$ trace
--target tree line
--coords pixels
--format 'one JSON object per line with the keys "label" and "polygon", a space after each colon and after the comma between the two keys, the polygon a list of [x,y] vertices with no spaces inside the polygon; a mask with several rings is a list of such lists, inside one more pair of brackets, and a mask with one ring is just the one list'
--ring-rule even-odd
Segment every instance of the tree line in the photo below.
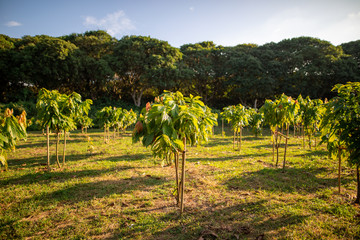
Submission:
{"label": "tree line", "polygon": [[350,81],[355,82],[360,81],[360,40],[355,41],[336,46],[327,41],[309,37],[301,37],[283,40],[277,43],[272,42],[263,45],[245,44],[229,47],[217,45],[211,41],[183,45],[179,48],[171,46],[168,42],[145,36],[125,36],[119,40],[112,37],[104,31],[87,31],[81,34],[76,33],[59,37],[52,37],[44,35],[34,36],[25,36],[19,39],[0,34],[0,102],[13,102],[34,99],[41,88],[54,89],[64,93],[76,92],[95,101],[104,97],[127,102],[139,106],[153,99],[165,90],[180,91],[186,95],[201,96],[204,103],[218,109],[240,103],[244,105],[257,107],[263,104],[267,98],[273,99],[283,93],[292,96],[304,95],[313,98],[330,98],[335,95],[330,91],[335,84],[343,84]]}

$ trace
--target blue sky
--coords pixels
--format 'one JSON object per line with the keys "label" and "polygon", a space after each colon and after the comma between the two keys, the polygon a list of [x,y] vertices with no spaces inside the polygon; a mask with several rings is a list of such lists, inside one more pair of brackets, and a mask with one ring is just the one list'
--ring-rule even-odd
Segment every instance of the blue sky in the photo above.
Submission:
{"label": "blue sky", "polygon": [[360,0],[304,0],[300,1],[284,0],[270,1],[260,0],[135,0],[14,0],[0,0],[0,33],[13,37],[20,38],[25,35],[38,35],[43,34],[56,37],[73,33],[82,33],[89,30],[103,29],[118,39],[125,35],[139,35],[148,36],[169,42],[172,46],[179,47],[184,44],[205,41],[213,41],[216,45],[231,46],[244,43],[253,43],[261,45],[270,42],[278,42],[284,39],[302,36],[310,36],[329,41],[335,45],[360,39]]}

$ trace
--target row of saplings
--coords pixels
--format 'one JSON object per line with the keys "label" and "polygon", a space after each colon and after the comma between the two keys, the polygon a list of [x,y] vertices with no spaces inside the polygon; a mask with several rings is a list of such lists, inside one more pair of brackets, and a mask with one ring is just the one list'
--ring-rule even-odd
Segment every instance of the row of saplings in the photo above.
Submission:
{"label": "row of saplings", "polygon": [[[221,114],[223,118],[230,122],[234,131],[234,149],[236,141],[240,151],[241,146],[241,135],[243,127],[250,125],[256,135],[261,133],[262,124],[267,124],[272,131],[273,157],[274,162],[276,149],[276,166],[279,161],[279,148],[281,138],[285,139],[285,147],[283,164],[285,168],[287,141],[289,137],[289,126],[293,125],[294,131],[302,129],[303,143],[305,147],[305,134],[309,140],[309,145],[311,149],[311,136],[321,135],[321,143],[326,143],[331,156],[339,158],[339,184],[340,178],[341,157],[346,157],[350,165],[356,167],[358,189],[355,203],[359,203],[360,197],[359,173],[360,151],[360,83],[350,83],[343,85],[336,85],[333,90],[339,94],[329,101],[324,103],[320,100],[312,100],[308,97],[304,99],[300,96],[295,100],[285,94],[274,100],[266,100],[265,104],[258,110],[245,107],[241,105],[226,107]],[[114,127],[114,133],[136,122],[133,133],[133,142],[141,141],[144,146],[150,146],[154,156],[165,159],[169,162],[173,160],[175,164],[176,198],[182,214],[184,207],[184,197],[186,145],[196,145],[208,140],[212,133],[213,126],[217,124],[217,115],[196,96],[185,97],[179,92],[165,92],[152,103],[148,103],[138,117],[132,110],[128,111],[109,107],[103,108],[97,115],[99,121],[104,127],[104,141],[107,142],[109,138],[109,128]],[[74,129],[77,122],[85,128],[91,126],[91,120],[87,116],[92,100],[81,101],[81,95],[74,93],[67,95],[42,89],[39,94],[37,106],[39,119],[49,135],[49,129],[55,132],[58,146],[60,132],[66,132]],[[24,113],[15,118],[10,110],[6,110],[1,116],[0,140],[1,154],[0,159],[2,164],[6,165],[6,150],[14,149],[17,139],[26,139],[26,118]],[[65,164],[66,133],[64,136],[64,147],[63,164]],[[49,150],[48,152],[48,166],[50,171]],[[61,167],[57,154],[57,164]],[[49,146],[49,137],[47,141]]]}
{"label": "row of saplings", "polygon": [[[46,89],[40,89],[36,106],[37,110],[37,120],[46,133],[47,143],[47,164],[48,170],[51,170],[50,161],[50,135],[55,135],[56,143],[56,162],[59,168],[65,165],[66,145],[66,139],[69,132],[79,127],[83,132],[93,125],[93,121],[88,115],[93,100],[87,99],[83,102],[80,94],[74,92],[68,95],[59,93],[57,90],[50,91]],[[30,121],[26,121],[26,115],[25,111],[20,115],[16,117],[13,114],[13,110],[6,109],[0,116],[0,144],[1,152],[0,159],[1,164],[7,168],[6,153],[9,150],[15,150],[16,140],[26,139],[26,128]],[[104,127],[104,140],[106,143],[109,139],[109,129],[111,126],[114,130],[114,135],[123,131],[129,126],[136,122],[137,116],[133,111],[114,107],[105,107],[97,113],[97,120],[100,125]],[[59,160],[59,153],[58,149],[61,135],[63,135],[63,148],[62,165]]]}

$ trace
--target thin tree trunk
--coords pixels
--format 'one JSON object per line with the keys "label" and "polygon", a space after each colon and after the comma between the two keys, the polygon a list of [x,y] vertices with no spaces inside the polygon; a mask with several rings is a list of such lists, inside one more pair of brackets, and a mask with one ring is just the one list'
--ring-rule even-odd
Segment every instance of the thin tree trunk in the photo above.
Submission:
{"label": "thin tree trunk", "polygon": [[242,127],[240,127],[240,138],[239,136],[240,142],[239,151],[241,151],[242,139]]}
{"label": "thin tree trunk", "polygon": [[237,146],[237,150],[239,150],[239,132],[237,129],[236,134],[236,140]]}
{"label": "thin tree trunk", "polygon": [[305,131],[304,126],[302,126],[302,130],[303,140],[303,147],[305,150]]}
{"label": "thin tree trunk", "polygon": [[56,159],[58,167],[61,169],[61,166],[59,160],[58,152],[59,138],[59,131],[57,131],[56,136]]}
{"label": "thin tree trunk", "polygon": [[285,169],[286,158],[287,146],[289,134],[289,126],[287,126],[287,134],[285,140],[285,145],[284,156],[283,165],[283,169]]}
{"label": "thin tree trunk", "polygon": [[50,165],[50,146],[49,131],[49,127],[48,125],[46,129],[47,143],[47,163],[48,171],[50,171],[51,170]]}
{"label": "thin tree trunk", "polygon": [[308,136],[309,144],[309,148],[311,151],[311,136],[310,132]]}
{"label": "thin tree trunk", "polygon": [[182,168],[181,185],[181,196],[180,211],[180,215],[182,215],[184,208],[184,196],[185,178],[185,169],[186,151],[186,137],[184,137],[183,140],[184,146],[184,150],[182,156]]}
{"label": "thin tree trunk", "polygon": [[359,162],[356,166],[357,182],[357,196],[355,202],[356,203],[358,203],[359,205],[360,201],[360,183],[359,168]]}
{"label": "thin tree trunk", "polygon": [[106,124],[104,124],[104,143],[106,143]]}
{"label": "thin tree trunk", "polygon": [[174,152],[175,169],[176,177],[176,203],[178,207],[179,205],[179,191],[180,193],[179,188],[179,163],[178,161],[179,157],[178,152]]}
{"label": "thin tree trunk", "polygon": [[233,143],[233,149],[235,149],[235,136],[236,132],[234,128],[234,132]]}
{"label": "thin tree trunk", "polygon": [[275,162],[275,133],[276,132],[272,131],[272,135],[273,135],[272,139],[273,147],[273,162]]}
{"label": "thin tree trunk", "polygon": [[222,137],[224,137],[224,119],[222,119]]}
{"label": "thin tree trunk", "polygon": [[339,146],[338,151],[338,191],[340,195],[341,192],[341,149]]}
{"label": "thin tree trunk", "polygon": [[294,120],[294,124],[293,135],[294,139],[296,136],[296,125]]}
{"label": "thin tree trunk", "polygon": [[116,137],[116,129],[114,125],[113,130],[113,138],[115,141]]}
{"label": "thin tree trunk", "polygon": [[63,154],[63,167],[65,165],[65,161],[66,149],[66,130],[64,130],[64,139]]}
{"label": "thin tree trunk", "polygon": [[278,166],[279,156],[279,149],[278,136],[278,132],[277,134],[278,129],[276,126],[275,144],[276,148],[276,155],[277,153],[276,160],[276,167]]}

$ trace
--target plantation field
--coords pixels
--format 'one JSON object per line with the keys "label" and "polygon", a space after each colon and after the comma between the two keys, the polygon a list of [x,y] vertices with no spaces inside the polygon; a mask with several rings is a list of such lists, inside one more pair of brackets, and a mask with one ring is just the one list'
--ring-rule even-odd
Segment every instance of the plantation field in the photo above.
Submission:
{"label": "plantation field", "polygon": [[[343,163],[342,176],[342,194],[337,193],[337,177],[338,161],[328,158],[325,145],[311,150],[302,148],[302,139],[291,137],[288,143],[286,168],[282,170],[282,156],[278,169],[272,159],[272,145],[269,132],[265,132],[263,137],[256,138],[246,130],[244,131],[241,151],[233,150],[232,134],[228,128],[225,136],[220,136],[221,128],[215,128],[215,134],[206,145],[187,148],[185,199],[185,212],[181,218],[174,195],[175,187],[175,166],[166,166],[152,157],[150,149],[142,147],[140,143],[131,144],[131,130],[104,145],[102,130],[90,130],[87,136],[78,132],[71,133],[67,141],[66,167],[60,171],[55,164],[55,141],[52,137],[51,150],[53,171],[47,172],[46,138],[39,132],[30,132],[26,142],[20,142],[15,152],[9,154],[9,170],[0,172],[0,239],[266,239],[360,239],[360,207],[353,204],[356,191],[355,171]],[[91,154],[88,150],[90,146],[93,150]],[[63,150],[60,144],[60,156]]]}

